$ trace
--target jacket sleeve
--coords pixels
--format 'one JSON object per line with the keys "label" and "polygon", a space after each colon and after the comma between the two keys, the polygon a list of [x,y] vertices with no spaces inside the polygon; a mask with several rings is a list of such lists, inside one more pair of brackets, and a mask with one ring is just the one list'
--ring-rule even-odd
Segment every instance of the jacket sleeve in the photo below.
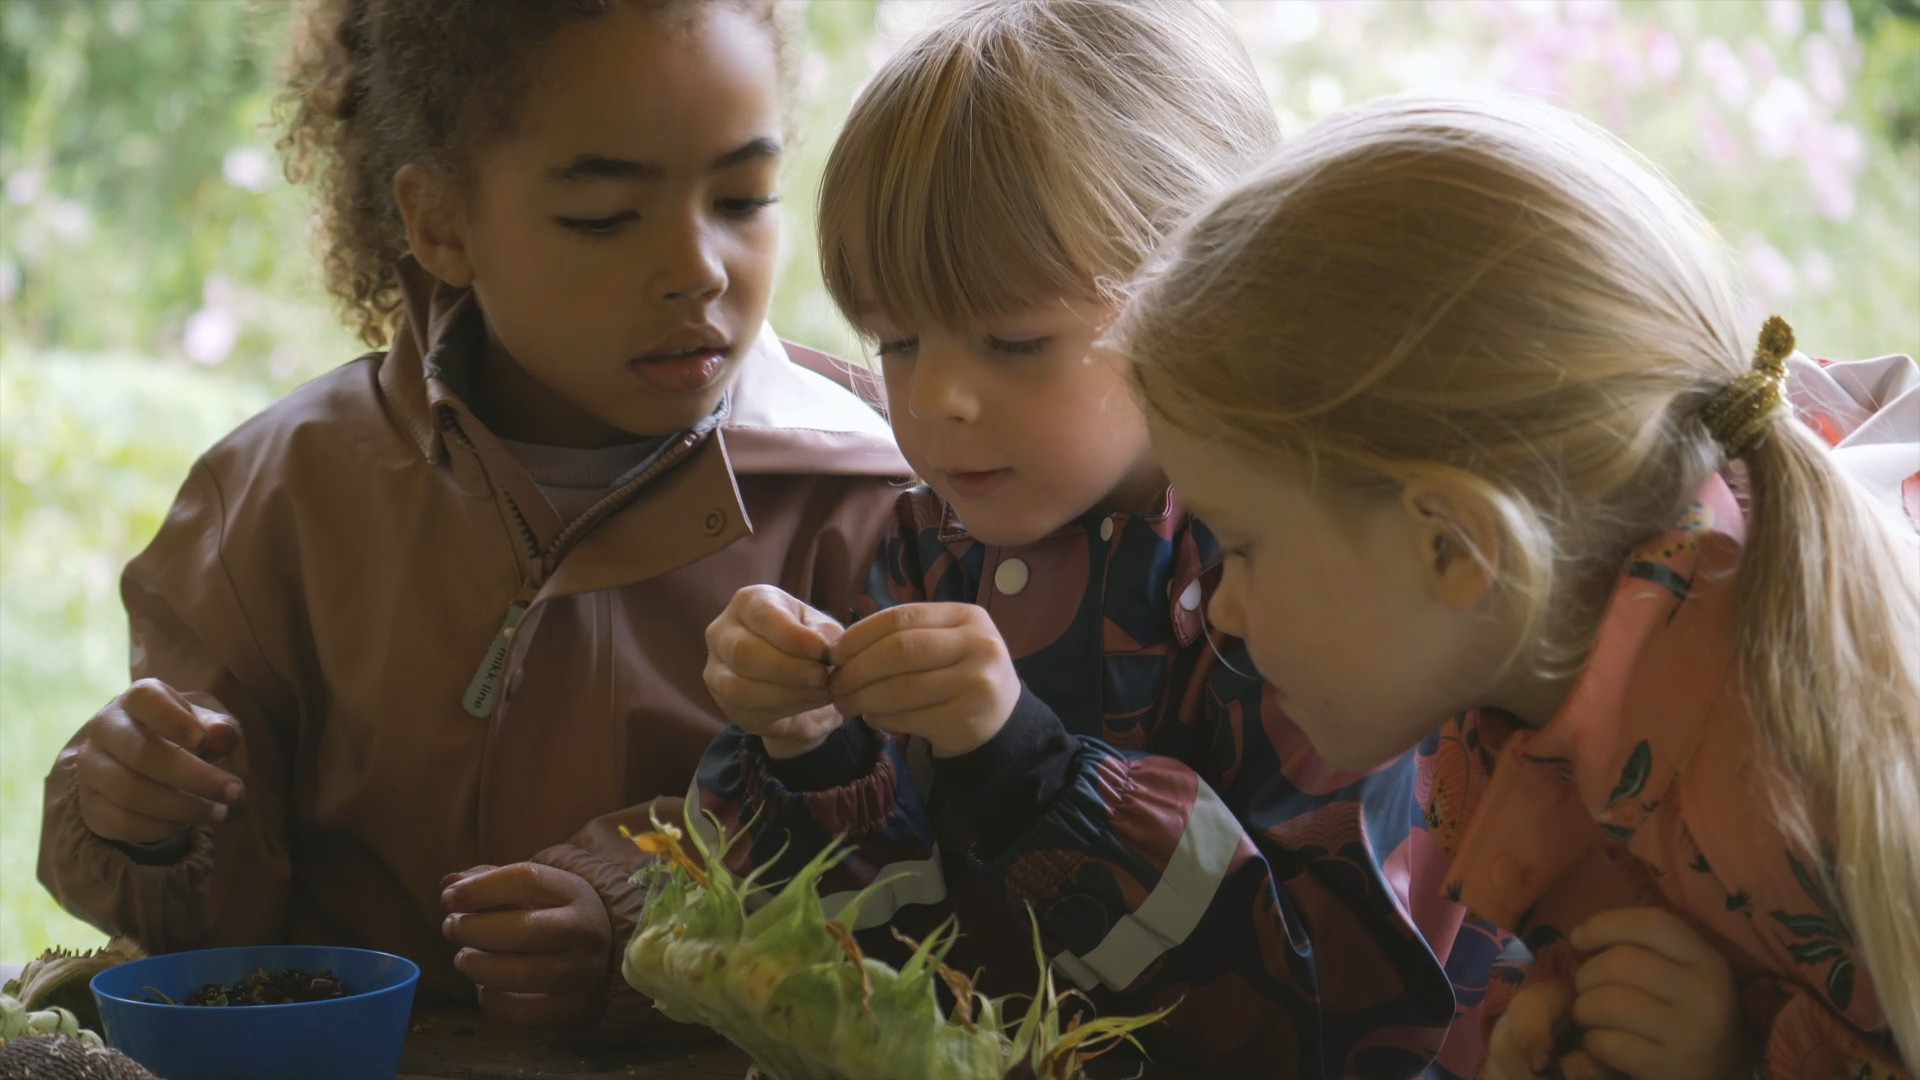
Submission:
{"label": "jacket sleeve", "polygon": [[[1334,773],[1279,710],[1271,687],[1217,670],[1193,682],[1206,693],[1181,758],[1121,753],[1094,739],[1076,738],[1066,785],[1011,842],[996,850],[991,808],[1011,804],[1022,781],[1014,767],[995,769],[998,780],[963,801],[985,843],[971,854],[970,869],[1015,910],[1029,904],[1039,917],[1054,965],[1110,1013],[1136,1013],[1180,1002],[1153,1042],[1189,1061],[1246,1075],[1419,1076],[1447,1041],[1456,1015],[1476,1003],[1503,937],[1483,924],[1466,924],[1462,908],[1438,896],[1444,861],[1425,834],[1413,753],[1364,775]],[[1479,1046],[1471,1025],[1462,1025],[1461,1045],[1449,1045],[1445,1061],[1472,1065]]]}
{"label": "jacket sleeve", "polygon": [[283,940],[287,931],[290,875],[287,836],[289,772],[297,708],[287,686],[274,675],[255,634],[228,559],[229,518],[220,485],[205,459],[195,465],[155,539],[122,575],[122,595],[130,625],[132,677],[159,679],[202,707],[234,717],[242,731],[242,745],[224,766],[237,771],[246,785],[244,803],[217,825],[196,827],[177,846],[123,847],[92,834],[79,817],[75,772],[79,735],[62,750],[46,780],[38,877],[65,909],[110,934],[127,936],[153,953]]}

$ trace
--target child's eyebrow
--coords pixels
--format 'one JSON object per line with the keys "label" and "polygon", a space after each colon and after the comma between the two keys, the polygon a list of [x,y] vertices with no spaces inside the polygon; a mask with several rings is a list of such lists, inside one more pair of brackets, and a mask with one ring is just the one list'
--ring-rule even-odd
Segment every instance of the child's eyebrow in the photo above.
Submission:
{"label": "child's eyebrow", "polygon": [[[665,167],[657,163],[610,157],[594,154],[582,154],[566,164],[549,170],[549,179],[564,182],[577,182],[599,180],[657,181],[666,174]],[[708,167],[709,172],[719,172],[748,161],[780,156],[783,148],[778,140],[764,136],[751,139],[741,145],[718,156]]]}

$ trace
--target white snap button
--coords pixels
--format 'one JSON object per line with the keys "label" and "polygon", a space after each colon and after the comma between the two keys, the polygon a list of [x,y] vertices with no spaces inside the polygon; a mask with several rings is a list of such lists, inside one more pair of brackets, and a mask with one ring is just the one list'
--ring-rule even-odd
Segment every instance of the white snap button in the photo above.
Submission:
{"label": "white snap button", "polygon": [[1200,581],[1196,580],[1189,583],[1182,591],[1177,602],[1181,609],[1190,612],[1197,610],[1200,604],[1202,596],[1202,590]]}
{"label": "white snap button", "polygon": [[1111,541],[1115,528],[1114,520],[1112,516],[1108,516],[1102,519],[1099,530],[1102,541]]}
{"label": "white snap button", "polygon": [[997,567],[994,576],[995,587],[1001,594],[1010,596],[1019,594],[1024,590],[1030,580],[1030,572],[1026,562],[1015,558],[1002,561]]}

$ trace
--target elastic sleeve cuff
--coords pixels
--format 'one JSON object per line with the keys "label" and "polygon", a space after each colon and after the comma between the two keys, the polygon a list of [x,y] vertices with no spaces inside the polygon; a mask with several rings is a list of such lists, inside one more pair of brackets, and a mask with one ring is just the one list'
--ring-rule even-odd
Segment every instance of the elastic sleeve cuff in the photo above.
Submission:
{"label": "elastic sleeve cuff", "polygon": [[1023,684],[1021,695],[1005,725],[991,740],[974,750],[951,758],[934,758],[935,779],[943,798],[970,822],[986,854],[1002,850],[1034,825],[1069,782],[1080,745],[1050,708]]}
{"label": "elastic sleeve cuff", "polygon": [[801,755],[784,759],[766,758],[766,766],[770,775],[790,791],[799,792],[825,791],[853,783],[872,771],[879,741],[871,728],[858,718],[849,718],[819,746]]}

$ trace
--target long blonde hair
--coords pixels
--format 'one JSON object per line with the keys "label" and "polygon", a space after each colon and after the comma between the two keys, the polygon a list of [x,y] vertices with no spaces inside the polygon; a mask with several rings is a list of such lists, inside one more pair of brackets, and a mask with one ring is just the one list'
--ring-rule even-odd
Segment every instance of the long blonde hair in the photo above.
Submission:
{"label": "long blonde hair", "polygon": [[[1739,322],[1721,247],[1690,204],[1644,160],[1599,129],[1557,109],[1519,99],[1399,97],[1337,117],[1308,133],[1192,221],[1143,279],[1118,331],[1150,410],[1180,428],[1219,437],[1255,458],[1311,462],[1378,483],[1440,473],[1464,481],[1493,507],[1503,535],[1490,567],[1523,618],[1533,662],[1578,664],[1590,645],[1611,581],[1634,546],[1674,526],[1703,482],[1723,468],[1746,488],[1749,529],[1736,576],[1739,678],[1778,782],[1782,831],[1827,870],[1900,1044],[1920,1054],[1920,547],[1832,465],[1824,444],[1801,424],[1780,420],[1731,464],[1699,418],[1703,405],[1747,368],[1756,327]],[[1833,859],[1819,858],[1827,821],[1838,838]]]}
{"label": "long blonde hair", "polygon": [[869,306],[906,325],[970,328],[1052,296],[1119,302],[1121,287],[1182,218],[1265,157],[1279,141],[1275,113],[1229,20],[1214,4],[1144,0],[977,0],[962,4],[891,57],[856,100],[824,169],[818,223],[822,271],[835,302],[857,322]]}

